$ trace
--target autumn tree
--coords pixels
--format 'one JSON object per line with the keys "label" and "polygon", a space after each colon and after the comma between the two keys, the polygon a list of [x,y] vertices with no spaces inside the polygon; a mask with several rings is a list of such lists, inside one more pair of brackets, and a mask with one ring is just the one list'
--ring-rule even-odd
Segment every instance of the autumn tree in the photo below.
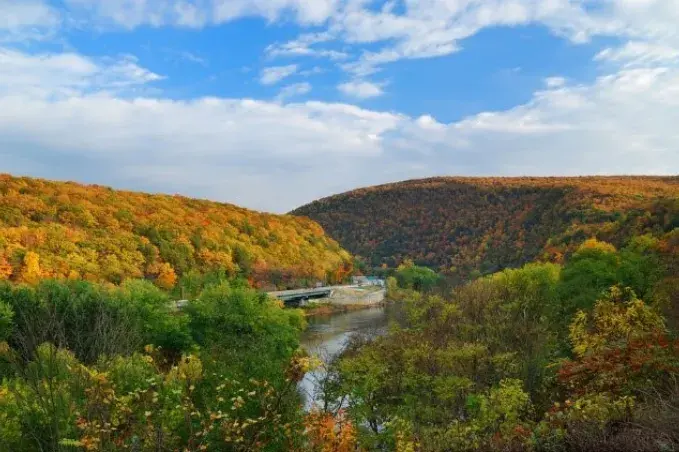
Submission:
{"label": "autumn tree", "polygon": [[156,280],[156,284],[161,288],[168,290],[172,289],[175,285],[177,281],[177,277],[175,271],[169,263],[164,263],[159,265],[158,274]]}
{"label": "autumn tree", "polygon": [[679,184],[676,177],[479,178],[439,177],[362,188],[316,201],[295,210],[294,214],[307,216],[319,222],[328,234],[374,269],[384,264],[394,268],[408,259],[438,271],[445,271],[455,283],[464,283],[476,271],[488,275],[508,267],[519,267],[536,259],[562,263],[588,238],[595,237],[619,246],[633,237],[649,233],[657,237],[677,227]]}
{"label": "autumn tree", "polygon": [[20,277],[21,281],[25,282],[29,284],[34,284],[38,282],[42,277],[42,273],[40,265],[40,257],[36,252],[28,251],[24,257],[23,261],[23,265]]}
{"label": "autumn tree", "polygon": [[3,255],[0,255],[0,280],[5,280],[9,279],[12,275],[13,271],[13,269],[11,265]]}
{"label": "autumn tree", "polygon": [[[104,187],[55,182],[3,175],[0,180],[0,253],[15,268],[12,280],[25,281],[47,277],[59,279],[84,279],[89,281],[119,284],[126,280],[158,276],[157,267],[163,263],[169,263],[177,277],[193,271],[204,274],[222,269],[231,275],[251,276],[255,264],[291,276],[290,284],[313,279],[323,279],[351,262],[351,257],[316,224],[308,219],[254,212],[231,205],[180,197],[117,191]],[[19,268],[26,263],[20,259],[30,252],[40,256],[39,262],[40,272],[27,273]],[[165,288],[173,285],[169,270],[161,281]],[[258,283],[268,283],[269,272],[263,272]],[[1,264],[0,279],[6,279],[8,268]]]}
{"label": "autumn tree", "polygon": [[350,419],[349,420],[342,409],[335,415],[329,413],[318,411],[313,411],[307,415],[305,421],[306,433],[309,438],[311,452],[354,452],[357,448],[357,444],[356,431]]}

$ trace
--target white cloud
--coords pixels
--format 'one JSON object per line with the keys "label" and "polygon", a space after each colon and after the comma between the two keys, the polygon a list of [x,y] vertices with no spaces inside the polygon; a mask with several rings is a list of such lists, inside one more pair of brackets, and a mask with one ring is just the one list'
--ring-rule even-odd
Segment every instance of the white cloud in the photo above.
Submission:
{"label": "white cloud", "polygon": [[679,61],[679,47],[672,47],[667,45],[636,41],[629,41],[623,46],[616,48],[607,48],[603,50],[596,55],[595,59],[601,61],[607,61],[622,64],[628,67],[635,66],[645,66],[670,63]]}
{"label": "white cloud", "polygon": [[343,93],[350,96],[362,99],[377,97],[383,95],[384,93],[382,86],[383,85],[361,80],[355,80],[343,83],[338,85],[338,89]]}
{"label": "white cloud", "polygon": [[59,14],[41,0],[0,0],[0,41],[23,41],[31,39],[42,39],[52,34],[60,22]]}
{"label": "white cloud", "polygon": [[562,77],[549,77],[545,79],[545,85],[549,88],[558,88],[566,84],[566,79]]}
{"label": "white cloud", "polygon": [[[608,173],[675,173],[679,163],[679,136],[674,119],[679,117],[679,67],[623,68],[586,85],[566,82],[536,92],[530,102],[505,111],[484,112],[453,123],[444,123],[429,115],[415,117],[360,108],[352,105],[317,102],[290,103],[221,98],[173,100],[154,94],[134,95],[158,77],[128,57],[111,61],[95,60],[75,54],[30,55],[3,50],[0,73],[0,157],[4,171],[55,178],[74,179],[122,187],[200,196],[281,212],[315,198],[355,187],[394,180],[445,174],[492,175],[524,175]],[[308,87],[290,84],[290,91],[302,92]]]}
{"label": "white cloud", "polygon": [[[64,9],[60,12],[70,23],[89,24],[100,29],[109,27],[172,26],[197,28],[224,23],[245,17],[259,17],[271,22],[292,21],[315,32],[304,31],[297,39],[270,45],[266,50],[268,57],[318,57],[343,62],[341,67],[359,78],[379,71],[386,64],[404,59],[440,57],[459,51],[464,40],[486,28],[535,24],[548,27],[553,33],[579,43],[588,41],[592,36],[609,36],[647,43],[651,58],[661,56],[656,52],[679,48],[679,9],[675,0],[404,0],[397,1],[331,0],[63,0]],[[57,27],[59,15],[42,0],[0,0],[0,28],[10,29],[12,35],[31,33],[40,36]]]}
{"label": "white cloud", "polygon": [[0,48],[0,96],[28,94],[35,97],[70,96],[93,91],[104,91],[117,92],[161,79],[162,77],[139,66],[133,56],[124,56],[114,59],[103,59],[99,61],[74,53],[46,54],[29,55],[13,50]]}
{"label": "white cloud", "polygon": [[272,21],[278,20],[284,12],[290,12],[295,15],[298,22],[308,25],[322,24],[334,13],[339,3],[339,0],[315,0],[311,1],[305,0],[211,0],[214,13],[214,21],[220,23],[232,20],[239,17],[248,16],[260,16]]}
{"label": "white cloud", "polygon": [[312,90],[311,84],[307,82],[298,83],[289,85],[282,88],[276,98],[280,101],[286,100],[290,98],[307,94]]}
{"label": "white cloud", "polygon": [[249,16],[262,17],[270,21],[277,21],[287,14],[292,14],[297,22],[307,25],[318,25],[323,23],[336,11],[339,0],[156,0],[64,0],[72,13],[104,25],[114,25],[132,29],[143,25],[160,26],[176,26],[197,28],[212,24],[220,24]]}
{"label": "white cloud", "polygon": [[336,21],[335,31],[346,40],[356,44],[383,44],[376,50],[365,51],[357,60],[343,66],[347,70],[359,76],[363,76],[376,72],[382,65],[404,59],[413,59],[437,57],[451,54],[460,50],[461,41],[488,27],[524,25],[536,22],[546,24],[556,32],[573,37],[589,31],[585,13],[579,5],[579,1],[559,0],[484,0],[480,1],[466,0],[405,0],[405,11],[396,13],[392,10],[373,11],[362,7],[348,7]]}
{"label": "white cloud", "polygon": [[310,57],[327,58],[331,60],[342,60],[348,58],[349,54],[345,52],[332,49],[322,49],[314,48],[313,46],[320,43],[325,43],[336,39],[331,33],[327,32],[321,33],[309,33],[301,35],[297,39],[282,43],[275,43],[268,46],[266,50],[267,55],[272,58],[281,57]]}
{"label": "white cloud", "polygon": [[272,85],[277,83],[284,79],[293,75],[298,71],[298,66],[294,64],[293,65],[279,66],[269,67],[262,70],[260,74],[260,82],[265,85]]}
{"label": "white cloud", "polygon": [[464,40],[487,28],[502,26],[536,25],[545,26],[553,33],[577,43],[587,42],[594,36],[605,36],[646,42],[649,47],[633,51],[648,51],[656,57],[661,56],[668,50],[679,48],[679,11],[676,0],[407,0],[397,2],[370,2],[362,0],[345,0],[330,18],[327,30],[317,33],[303,33],[298,39],[269,46],[268,56],[333,56],[332,51],[316,48],[316,44],[323,43],[326,48],[332,43],[340,42],[353,48],[351,52],[341,51],[335,58],[349,60],[340,67],[356,76],[363,77],[377,72],[386,64],[404,59],[440,57],[459,51]]}
{"label": "white cloud", "polygon": [[[337,61],[354,59],[341,67],[357,76],[365,76],[379,70],[383,65],[403,59],[429,58],[447,55],[461,50],[461,42],[486,28],[502,26],[540,25],[577,43],[586,42],[593,36],[610,36],[679,49],[679,13],[676,0],[404,0],[396,1],[330,0],[62,0],[65,7],[63,14],[71,20],[103,27],[112,26],[133,28],[145,25],[191,27],[195,28],[224,23],[245,17],[259,17],[271,22],[292,21],[315,32],[304,31],[297,39],[270,45],[266,53],[271,57],[321,57]],[[4,17],[17,17],[11,27],[25,30],[34,25],[42,27],[55,25],[54,11],[39,0],[0,0],[0,12],[9,8],[20,12]]]}

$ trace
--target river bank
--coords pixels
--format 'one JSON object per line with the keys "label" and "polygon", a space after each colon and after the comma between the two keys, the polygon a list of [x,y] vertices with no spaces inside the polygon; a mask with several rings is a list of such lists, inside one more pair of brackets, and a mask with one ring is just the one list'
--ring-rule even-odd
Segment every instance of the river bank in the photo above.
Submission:
{"label": "river bank", "polygon": [[302,308],[304,310],[307,317],[339,314],[376,307],[384,306],[386,295],[386,290],[378,286],[355,286],[351,287],[345,287],[334,290],[329,298],[325,299],[321,302],[310,304]]}
{"label": "river bank", "polygon": [[345,313],[368,309],[376,308],[385,306],[386,301],[374,302],[376,303],[367,304],[363,303],[359,304],[344,304],[320,303],[302,308],[304,312],[305,317],[328,316]]}

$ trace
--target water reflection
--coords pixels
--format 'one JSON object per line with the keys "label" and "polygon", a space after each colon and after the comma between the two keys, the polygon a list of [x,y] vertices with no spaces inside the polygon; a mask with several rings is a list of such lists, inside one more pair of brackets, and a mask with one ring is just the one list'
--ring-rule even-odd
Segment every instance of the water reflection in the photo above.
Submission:
{"label": "water reflection", "polygon": [[[317,356],[325,362],[329,362],[342,352],[351,336],[356,333],[371,334],[384,334],[387,329],[390,317],[387,308],[381,307],[373,308],[327,316],[316,316],[308,319],[308,328],[302,336],[301,343],[310,354]],[[305,399],[305,405],[308,410],[317,399],[317,383],[324,376],[323,369],[312,372],[309,372],[299,386],[300,391]]]}

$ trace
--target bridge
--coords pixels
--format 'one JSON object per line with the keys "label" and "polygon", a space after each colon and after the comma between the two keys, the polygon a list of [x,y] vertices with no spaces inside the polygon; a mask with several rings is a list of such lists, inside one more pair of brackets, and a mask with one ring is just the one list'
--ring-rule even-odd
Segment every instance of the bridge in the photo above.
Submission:
{"label": "bridge", "polygon": [[[285,304],[293,306],[303,306],[310,300],[326,299],[333,304],[344,305],[355,305],[362,304],[369,305],[379,303],[383,301],[386,293],[382,280],[366,285],[361,284],[328,286],[312,288],[267,292],[267,294],[284,302]],[[188,300],[180,300],[171,302],[174,310],[181,310],[191,302]]]}
{"label": "bridge", "polygon": [[271,296],[277,298],[287,304],[305,304],[308,300],[315,299],[327,298],[331,297],[336,287],[332,286],[315,288],[267,292]]}

